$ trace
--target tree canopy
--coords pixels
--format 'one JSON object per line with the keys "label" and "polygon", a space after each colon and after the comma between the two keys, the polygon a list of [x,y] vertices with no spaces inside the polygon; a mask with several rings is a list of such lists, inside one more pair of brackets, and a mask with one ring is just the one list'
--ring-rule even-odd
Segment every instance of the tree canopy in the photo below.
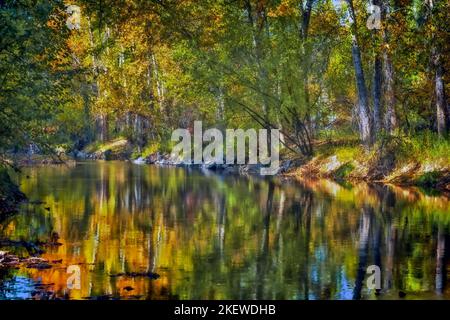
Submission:
{"label": "tree canopy", "polygon": [[[447,94],[449,90],[448,80],[450,37],[448,21],[450,9],[449,1],[389,0],[364,1],[358,0],[219,0],[89,1],[22,0],[0,2],[0,84],[0,146],[2,154],[34,144],[51,149],[59,146],[69,151],[79,149],[94,141],[105,141],[120,136],[128,138],[140,152],[151,144],[164,149],[174,128],[191,128],[194,120],[202,120],[209,126],[279,128],[283,134],[285,146],[301,155],[310,156],[314,153],[314,142],[322,139],[357,138],[369,149],[379,141],[392,136],[412,136],[425,130],[435,132],[443,139],[448,139],[450,119]],[[80,13],[68,10],[68,6],[76,6]],[[67,22],[79,20],[78,24],[70,26]]]}

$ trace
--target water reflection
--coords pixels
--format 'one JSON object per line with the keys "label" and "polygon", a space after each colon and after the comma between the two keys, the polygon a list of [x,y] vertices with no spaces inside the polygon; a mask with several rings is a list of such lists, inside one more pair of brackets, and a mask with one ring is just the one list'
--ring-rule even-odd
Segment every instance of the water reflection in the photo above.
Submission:
{"label": "water reflection", "polygon": [[[20,214],[0,224],[0,234],[15,239],[28,238],[46,240],[52,232],[57,232],[63,245],[48,250],[43,257],[50,260],[63,259],[62,265],[46,270],[25,269],[0,273],[0,299],[33,297],[33,287],[46,284],[57,297],[76,299],[109,295],[122,298],[137,299],[349,299],[398,298],[399,291],[406,292],[406,298],[450,298],[450,290],[447,284],[450,210],[448,197],[436,195],[427,195],[416,190],[382,186],[370,187],[364,184],[349,187],[326,181],[306,181],[301,184],[287,181],[212,175],[205,175],[197,171],[178,168],[161,168],[118,162],[90,162],[71,167],[46,167],[27,169],[21,180],[21,187],[30,199],[46,201],[45,206],[25,206]],[[381,267],[382,274],[382,289],[379,295],[366,287],[366,267],[375,264]],[[68,290],[66,267],[75,263],[81,267],[81,290]],[[154,272],[162,276],[156,280],[145,277],[110,276],[129,272]]]}

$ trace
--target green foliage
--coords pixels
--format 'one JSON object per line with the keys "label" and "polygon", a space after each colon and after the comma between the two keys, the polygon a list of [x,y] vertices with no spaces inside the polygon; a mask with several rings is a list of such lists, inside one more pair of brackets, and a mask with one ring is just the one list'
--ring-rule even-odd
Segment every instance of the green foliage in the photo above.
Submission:
{"label": "green foliage", "polygon": [[442,167],[450,167],[450,140],[438,136],[436,133],[427,130],[412,136],[407,136],[403,138],[404,144],[402,148],[398,148],[398,160],[409,161],[413,159],[423,164],[438,165]]}
{"label": "green foliage", "polygon": [[[432,131],[436,129],[435,84],[435,74],[429,64],[437,38],[441,53],[448,52],[450,42],[445,27],[448,4],[442,1],[435,5],[440,8],[432,12],[417,3],[402,3],[383,24],[391,42],[386,42],[378,31],[367,29],[365,21],[368,15],[365,1],[354,0],[357,24],[354,31],[346,20],[348,6],[337,7],[330,1],[315,0],[311,2],[311,12],[292,1],[259,2],[252,0],[241,2],[209,1],[172,1],[162,5],[158,2],[125,1],[119,6],[111,1],[98,5],[91,1],[79,0],[73,2],[81,8],[80,29],[70,30],[64,25],[67,18],[62,2],[49,0],[33,1],[3,1],[0,10],[0,68],[2,92],[0,96],[0,154],[26,149],[30,143],[39,144],[45,152],[60,146],[69,152],[90,145],[89,150],[107,150],[110,142],[125,136],[136,156],[156,152],[167,153],[171,151],[170,133],[177,128],[192,129],[194,120],[202,120],[205,127],[242,128],[281,127],[290,148],[309,157],[312,153],[305,145],[315,146],[317,155],[336,155],[340,161],[347,162],[368,155],[359,145],[357,112],[358,94],[353,78],[352,33],[358,37],[366,85],[369,92],[374,86],[374,59],[385,53],[392,60],[394,72],[395,110],[398,125],[393,133],[376,132],[377,142],[371,152],[374,157],[386,139],[400,139],[402,143],[388,148],[402,160],[414,159],[420,162],[449,166],[449,138],[438,138]],[[450,70],[449,61],[443,53],[442,68]],[[307,15],[310,23],[303,27]],[[374,101],[369,101],[371,114]],[[450,91],[444,80],[445,90]]]}
{"label": "green foliage", "polygon": [[340,180],[345,180],[350,173],[354,170],[354,166],[349,162],[348,162],[339,167],[334,173],[333,175],[335,179]]}
{"label": "green foliage", "polygon": [[25,195],[20,191],[18,187],[11,179],[9,175],[7,170],[3,168],[0,168],[0,221],[7,215],[16,211],[18,203],[26,199]]}
{"label": "green foliage", "polygon": [[1,87],[0,102],[0,154],[26,147],[30,143],[38,144],[42,149],[46,149],[57,129],[52,117],[59,113],[63,104],[69,100],[70,93],[65,90],[68,78],[66,72],[69,61],[62,48],[68,33],[67,27],[63,30],[61,26],[64,20],[55,15],[56,10],[62,10],[62,4],[51,1],[40,0],[38,1],[2,1],[0,8],[0,82]]}

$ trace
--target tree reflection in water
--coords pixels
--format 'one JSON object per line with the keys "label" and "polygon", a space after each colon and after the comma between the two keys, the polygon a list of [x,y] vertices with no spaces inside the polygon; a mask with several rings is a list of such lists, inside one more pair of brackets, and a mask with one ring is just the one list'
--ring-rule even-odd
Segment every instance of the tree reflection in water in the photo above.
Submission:
{"label": "tree reflection in water", "polygon": [[[135,299],[349,299],[398,298],[398,291],[406,292],[406,298],[450,298],[450,290],[447,284],[449,227],[450,218],[449,199],[442,195],[429,195],[414,189],[404,189],[387,186],[359,184],[350,186],[322,180],[297,183],[276,179],[266,179],[208,174],[189,169],[140,166],[122,162],[88,162],[72,167],[46,167],[25,169],[21,186],[30,199],[44,200],[50,211],[34,206],[25,206],[20,214],[0,224],[2,236],[13,238],[47,239],[52,231],[58,232],[62,246],[48,250],[43,257],[50,260],[64,259],[61,266],[46,270],[26,269],[0,274],[0,298],[29,298],[37,282],[50,285],[56,296],[75,299],[107,295]],[[366,287],[367,267],[374,264],[379,265],[382,272],[382,290],[378,296]],[[67,290],[66,266],[79,263],[81,270],[81,290]],[[156,272],[162,276],[156,280],[145,277],[110,276],[129,272]]]}

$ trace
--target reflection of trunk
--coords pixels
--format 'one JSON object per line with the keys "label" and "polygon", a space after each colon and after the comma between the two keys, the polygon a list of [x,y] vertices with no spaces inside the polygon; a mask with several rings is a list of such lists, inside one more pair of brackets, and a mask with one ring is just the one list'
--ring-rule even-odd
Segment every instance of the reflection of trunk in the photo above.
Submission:
{"label": "reflection of trunk", "polygon": [[312,194],[308,193],[305,203],[305,209],[304,213],[305,223],[305,233],[304,264],[305,262],[304,269],[304,299],[309,301],[309,258],[310,252],[309,247],[311,235],[311,224]]}
{"label": "reflection of trunk", "polygon": [[363,282],[366,272],[367,263],[368,245],[370,226],[370,220],[374,210],[370,207],[364,207],[359,230],[360,235],[359,238],[359,261],[356,279],[355,286],[353,293],[353,299],[360,299],[362,290]]}
{"label": "reflection of trunk", "polygon": [[386,256],[387,254],[386,261],[386,266],[384,274],[384,289],[387,290],[391,289],[393,285],[394,258],[395,254],[395,244],[396,230],[394,226],[392,225],[392,221],[390,221],[390,226],[386,235],[387,251]]}
{"label": "reflection of trunk", "polygon": [[261,244],[261,248],[259,257],[257,258],[256,267],[256,299],[263,299],[264,295],[264,280],[266,275],[266,271],[267,257],[269,246],[270,219],[273,203],[274,183],[271,181],[269,181],[268,193],[266,205],[266,210],[264,218],[264,226]]}
{"label": "reflection of trunk", "polygon": [[[164,216],[165,212],[163,210],[160,214],[161,218],[161,221],[157,221],[158,217],[153,213],[151,214],[152,220],[151,218],[151,222],[152,227],[150,229],[149,234],[148,249],[149,261],[148,265],[147,272],[155,272],[156,270],[157,262],[159,254],[162,241],[162,230],[164,227]],[[152,299],[154,292],[154,282],[150,280],[148,291],[148,298]],[[154,230],[153,226],[157,225],[158,227],[156,231],[156,245],[153,239],[155,235],[154,234],[155,228]]]}
{"label": "reflection of trunk", "polygon": [[357,37],[357,26],[355,13],[352,0],[346,0],[348,4],[350,17],[351,17],[352,41],[352,54],[358,94],[358,107],[357,111],[358,115],[360,136],[363,143],[367,146],[371,146],[373,142],[372,129],[372,121],[370,113],[369,102],[363,67],[362,62],[360,49]]}
{"label": "reflection of trunk", "polygon": [[445,234],[444,234],[441,226],[439,226],[438,229],[437,241],[436,258],[436,275],[435,284],[437,294],[442,294],[446,279],[445,256]]}
{"label": "reflection of trunk", "polygon": [[299,204],[297,212],[298,212],[298,217],[297,221],[300,223],[296,229],[300,226],[300,229],[296,231],[302,236],[303,250],[303,260],[299,267],[299,272],[300,276],[299,281],[299,294],[303,288],[303,298],[308,301],[309,297],[309,258],[310,252],[309,248],[311,236],[311,215],[313,194],[308,191],[304,191],[302,195],[301,201]]}
{"label": "reflection of trunk", "polygon": [[[374,249],[374,261],[375,265],[379,267],[381,271],[383,268],[381,257],[381,246],[382,228],[379,221],[376,224],[376,234],[375,234],[373,246],[374,246],[373,251]],[[382,288],[378,289],[377,287],[376,292],[379,292]],[[381,281],[380,284],[382,283]]]}
{"label": "reflection of trunk", "polygon": [[381,247],[380,249],[381,243],[381,237],[382,231],[381,227],[379,223],[376,223],[376,233],[374,239],[374,259],[375,265],[379,266],[380,268],[381,269],[382,269],[381,260]]}
{"label": "reflection of trunk", "polygon": [[279,208],[277,217],[276,230],[276,237],[278,241],[278,239],[280,235],[281,224],[283,216],[285,200],[285,194],[283,190],[281,190],[280,193],[280,197]]}
{"label": "reflection of trunk", "polygon": [[224,245],[225,233],[225,227],[226,207],[226,198],[224,194],[220,197],[218,209],[217,234],[219,246],[219,250],[221,258],[223,258]]}
{"label": "reflection of trunk", "polygon": [[279,261],[283,261],[283,239],[281,235],[281,226],[283,219],[284,210],[285,202],[285,194],[283,190],[280,190],[280,198],[278,211],[276,223],[275,239],[274,242],[276,245],[276,250],[277,260]]}
{"label": "reflection of trunk", "polygon": [[153,237],[153,232],[150,233],[149,250],[149,259],[150,257],[149,270],[146,271],[148,271],[155,272],[157,259],[159,254],[161,243],[162,222],[158,226],[156,237],[156,244],[154,244]]}

